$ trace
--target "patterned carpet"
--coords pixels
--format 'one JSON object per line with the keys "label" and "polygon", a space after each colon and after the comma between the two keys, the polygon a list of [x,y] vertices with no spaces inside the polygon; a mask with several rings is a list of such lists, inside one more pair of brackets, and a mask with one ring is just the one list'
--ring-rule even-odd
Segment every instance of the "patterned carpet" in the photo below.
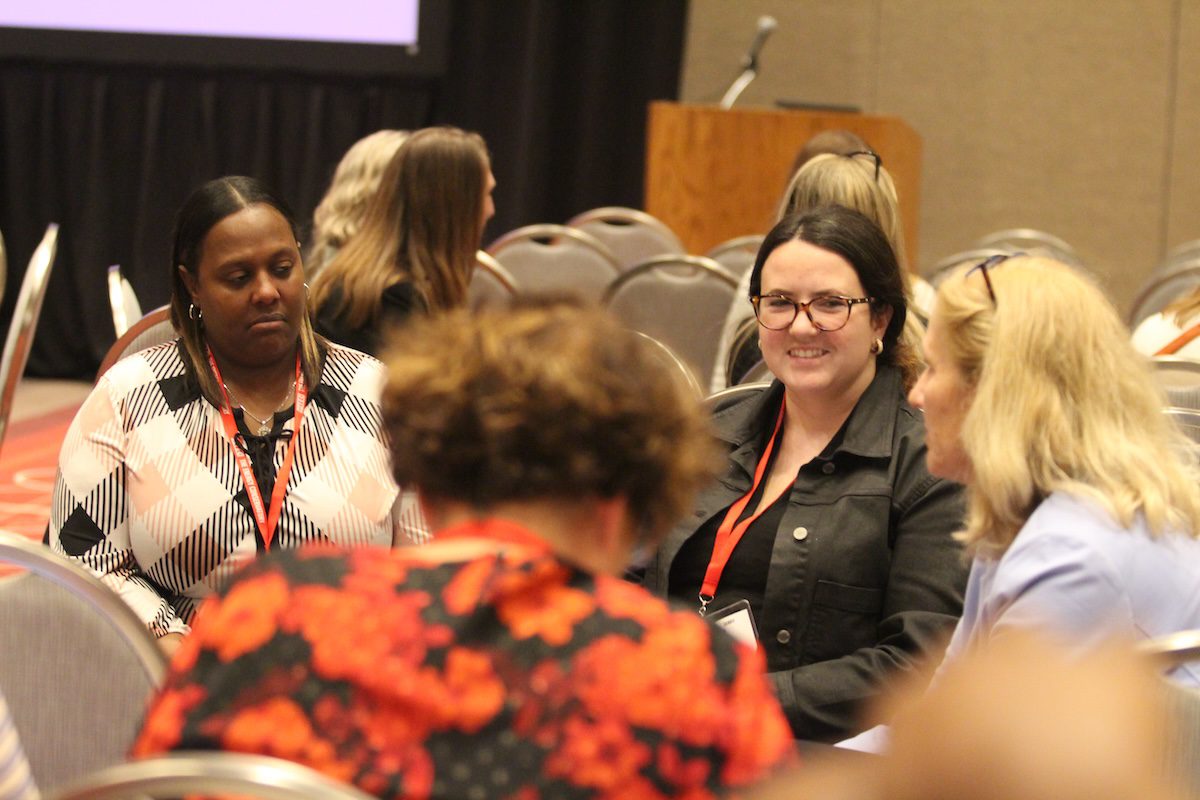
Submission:
{"label": "patterned carpet", "polygon": [[67,429],[77,410],[73,405],[15,423],[9,429],[0,452],[0,528],[23,534],[40,541],[48,520],[51,495],[59,450]]}

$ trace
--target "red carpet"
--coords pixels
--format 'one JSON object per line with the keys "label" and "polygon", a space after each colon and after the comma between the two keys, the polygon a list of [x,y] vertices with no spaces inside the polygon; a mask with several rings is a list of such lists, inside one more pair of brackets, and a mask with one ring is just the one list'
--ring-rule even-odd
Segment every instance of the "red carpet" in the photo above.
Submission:
{"label": "red carpet", "polygon": [[10,426],[0,453],[0,528],[23,534],[40,541],[47,523],[54,478],[60,448],[67,429],[76,412],[77,407],[67,407],[42,416],[21,421]]}

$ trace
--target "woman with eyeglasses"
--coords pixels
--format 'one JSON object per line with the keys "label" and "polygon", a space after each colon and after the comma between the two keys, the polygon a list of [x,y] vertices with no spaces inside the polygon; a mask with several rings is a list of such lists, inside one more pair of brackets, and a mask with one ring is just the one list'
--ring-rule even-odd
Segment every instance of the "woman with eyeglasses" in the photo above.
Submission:
{"label": "woman with eyeglasses", "polygon": [[927,646],[952,627],[960,611],[966,568],[951,534],[962,525],[961,486],[931,476],[925,468],[925,430],[920,416],[905,400],[906,344],[901,340],[907,309],[899,265],[884,233],[861,213],[833,205],[782,219],[766,237],[751,272],[750,297],[756,311],[762,355],[777,380],[716,413],[718,432],[730,455],[723,477],[703,494],[691,517],[669,534],[646,573],[647,586],[687,603],[736,631],[754,631],[795,736],[811,740],[835,740],[854,730],[861,702],[875,693],[888,672],[908,668]]}
{"label": "woman with eyeglasses", "polygon": [[[927,463],[931,474],[966,484],[967,518],[959,537],[973,558],[962,617],[946,652],[946,663],[1008,631],[1030,627],[1076,649],[1088,649],[1112,637],[1134,642],[1200,627],[1200,475],[1185,455],[1191,448],[1161,412],[1163,402],[1148,365],[1135,351],[1119,315],[1100,290],[1076,270],[1045,258],[997,256],[948,278],[940,287],[925,344],[928,366],[911,393],[910,402],[924,411],[928,433]],[[1200,686],[1200,668],[1184,664],[1169,676],[1190,686]],[[850,745],[860,749],[877,749],[879,739],[870,733]]]}

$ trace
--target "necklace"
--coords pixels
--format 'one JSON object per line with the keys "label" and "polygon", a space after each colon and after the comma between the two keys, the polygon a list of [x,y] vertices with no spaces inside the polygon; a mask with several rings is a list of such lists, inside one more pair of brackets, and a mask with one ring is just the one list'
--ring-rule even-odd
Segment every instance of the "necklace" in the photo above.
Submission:
{"label": "necklace", "polygon": [[236,397],[225,383],[222,384],[232,403],[236,403],[242,409],[244,417],[248,417],[258,423],[257,435],[264,436],[272,430],[274,414],[286,408],[296,385],[297,381],[293,380],[282,401],[276,406],[275,411],[269,414],[266,419],[260,418],[254,414],[243,404],[237,401]]}

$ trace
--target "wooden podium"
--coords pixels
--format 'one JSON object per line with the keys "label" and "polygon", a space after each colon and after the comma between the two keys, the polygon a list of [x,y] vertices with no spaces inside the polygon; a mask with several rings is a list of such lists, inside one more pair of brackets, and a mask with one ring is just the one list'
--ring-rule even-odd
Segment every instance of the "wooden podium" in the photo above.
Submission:
{"label": "wooden podium", "polygon": [[827,129],[846,129],[857,133],[872,145],[896,183],[910,269],[916,269],[922,144],[919,135],[899,118],[848,113],[816,112],[754,108],[724,110],[716,106],[653,101],[649,107],[645,183],[645,209],[666,223],[678,234],[690,253],[701,253],[734,236],[766,232],[772,226],[777,206],[790,177],[788,172],[801,146],[813,135]]}

